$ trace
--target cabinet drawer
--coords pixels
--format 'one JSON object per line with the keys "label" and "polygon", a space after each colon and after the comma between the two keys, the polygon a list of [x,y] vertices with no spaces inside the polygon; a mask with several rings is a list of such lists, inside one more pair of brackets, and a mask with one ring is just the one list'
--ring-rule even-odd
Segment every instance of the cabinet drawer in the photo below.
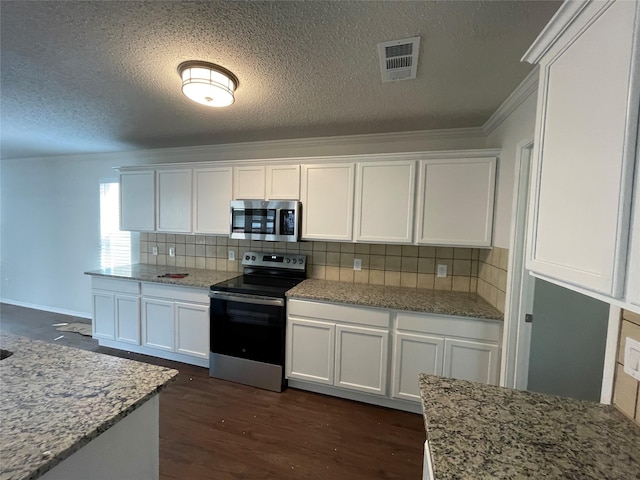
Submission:
{"label": "cabinet drawer", "polygon": [[468,338],[488,341],[499,342],[501,338],[502,323],[497,321],[493,321],[471,318],[448,316],[440,316],[424,314],[410,313],[398,313],[396,326],[397,330],[404,330],[416,332]]}
{"label": "cabinet drawer", "polygon": [[181,301],[204,304],[209,304],[208,289],[202,289],[152,283],[142,283],[142,295],[146,297],[156,297],[164,299]]}
{"label": "cabinet drawer", "polygon": [[388,328],[390,323],[390,312],[385,310],[370,309],[365,307],[346,305],[340,305],[318,302],[312,302],[297,300],[288,300],[288,314],[306,317],[318,318],[346,323],[383,327]]}
{"label": "cabinet drawer", "polygon": [[140,284],[136,281],[116,279],[93,276],[92,279],[92,289],[96,289],[136,295],[140,294]]}

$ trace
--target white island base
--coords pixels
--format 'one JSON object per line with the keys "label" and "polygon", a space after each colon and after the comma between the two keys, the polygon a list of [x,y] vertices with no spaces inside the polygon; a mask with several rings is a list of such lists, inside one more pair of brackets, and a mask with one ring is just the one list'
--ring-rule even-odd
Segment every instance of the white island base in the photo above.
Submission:
{"label": "white island base", "polygon": [[119,479],[158,480],[159,476],[159,396],[156,394],[142,406],[131,413],[45,474],[41,478],[45,480],[108,480]]}

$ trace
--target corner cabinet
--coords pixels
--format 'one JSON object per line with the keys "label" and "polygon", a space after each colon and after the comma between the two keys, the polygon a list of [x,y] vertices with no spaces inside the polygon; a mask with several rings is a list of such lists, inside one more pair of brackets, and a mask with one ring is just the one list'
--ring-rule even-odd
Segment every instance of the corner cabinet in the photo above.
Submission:
{"label": "corner cabinet", "polygon": [[525,55],[523,60],[540,66],[540,75],[531,189],[530,234],[527,268],[537,276],[554,281],[574,290],[592,292],[608,298],[621,299],[625,289],[625,268],[638,269],[638,264],[627,264],[633,173],[636,150],[640,92],[638,37],[640,18],[640,3],[624,1],[594,2],[565,2]]}
{"label": "corner cabinet", "polygon": [[418,244],[487,247],[491,246],[493,223],[495,181],[497,157],[487,157],[427,159],[420,161],[420,169],[416,231],[416,240]]}
{"label": "corner cabinet", "polygon": [[127,231],[155,231],[155,170],[149,170],[147,171],[140,171],[120,172],[120,229]]}
{"label": "corner cabinet", "polygon": [[402,243],[407,244],[412,243],[416,161],[388,161],[386,162],[370,162],[357,164],[357,175],[355,207],[355,240],[365,242],[392,243]]}
{"label": "corner cabinet", "polygon": [[301,193],[302,211],[302,240],[321,240],[352,241],[355,163],[348,163],[333,163],[309,165],[302,165]]}
{"label": "corner cabinet", "polygon": [[100,277],[93,277],[92,282],[92,336],[96,339],[114,340],[128,344],[140,345],[140,328],[139,324],[140,310],[140,288],[138,282]]}

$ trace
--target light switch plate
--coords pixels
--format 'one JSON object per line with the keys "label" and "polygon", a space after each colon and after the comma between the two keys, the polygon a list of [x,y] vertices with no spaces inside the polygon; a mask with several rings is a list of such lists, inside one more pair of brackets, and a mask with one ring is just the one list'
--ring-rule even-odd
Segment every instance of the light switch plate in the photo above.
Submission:
{"label": "light switch plate", "polygon": [[437,277],[440,278],[446,278],[447,276],[447,265],[445,264],[438,264],[437,267]]}
{"label": "light switch plate", "polygon": [[171,257],[175,257],[175,247],[171,246],[170,248],[169,246],[169,256]]}
{"label": "light switch plate", "polygon": [[153,246],[152,249],[152,255],[157,256],[158,254],[158,248],[157,246]]}
{"label": "light switch plate", "polygon": [[640,381],[640,342],[626,336],[625,342],[624,355],[624,371],[631,376]]}
{"label": "light switch plate", "polygon": [[353,267],[354,271],[361,271],[362,267],[362,260],[358,258],[355,258]]}

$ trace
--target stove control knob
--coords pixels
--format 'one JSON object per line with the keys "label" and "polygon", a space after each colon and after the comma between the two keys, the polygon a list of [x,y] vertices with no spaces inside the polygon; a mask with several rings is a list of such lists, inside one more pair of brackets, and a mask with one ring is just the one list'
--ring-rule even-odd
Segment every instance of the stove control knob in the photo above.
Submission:
{"label": "stove control knob", "polygon": [[297,262],[298,261],[294,258],[293,260],[293,264],[296,264]]}
{"label": "stove control knob", "polygon": [[254,261],[256,260],[256,256],[254,255],[255,256],[251,256],[251,260]]}
{"label": "stove control knob", "polygon": [[247,254],[245,257],[245,261],[246,259],[248,261],[250,258],[249,254],[248,256]]}
{"label": "stove control knob", "polygon": [[[290,258],[286,258],[286,263],[290,263],[291,261],[291,259]],[[294,262],[295,264],[295,259]]]}
{"label": "stove control knob", "polygon": [[302,258],[301,258],[297,261],[301,264],[305,263],[304,262],[304,259]]}

